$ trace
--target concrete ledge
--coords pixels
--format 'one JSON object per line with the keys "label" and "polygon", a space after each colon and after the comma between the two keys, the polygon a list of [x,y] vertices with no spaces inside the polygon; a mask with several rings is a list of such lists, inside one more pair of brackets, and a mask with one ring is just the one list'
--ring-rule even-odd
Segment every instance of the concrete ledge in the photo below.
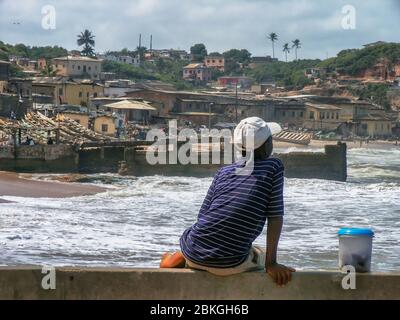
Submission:
{"label": "concrete ledge", "polygon": [[205,272],[188,270],[129,269],[95,268],[56,268],[56,290],[42,290],[41,283],[44,276],[39,267],[6,267],[0,269],[0,299],[18,299],[22,300],[31,299],[53,299],[57,300],[72,299],[109,299],[172,300],[185,300],[189,299],[198,300],[263,300],[286,299],[294,300],[303,299],[338,299],[342,300],[353,299],[400,299],[400,273],[370,274],[357,275],[357,290],[343,290],[341,286],[343,275],[336,272],[299,272],[295,274],[291,283],[286,288],[278,288],[264,272],[248,273],[230,277],[217,277]]}

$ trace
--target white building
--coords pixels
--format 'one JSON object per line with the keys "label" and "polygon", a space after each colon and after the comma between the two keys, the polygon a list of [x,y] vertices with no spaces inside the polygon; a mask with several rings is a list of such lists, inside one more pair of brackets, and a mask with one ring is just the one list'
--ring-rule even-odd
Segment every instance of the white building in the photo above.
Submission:
{"label": "white building", "polygon": [[134,57],[128,56],[121,56],[111,55],[107,55],[103,58],[108,61],[112,61],[122,63],[131,65],[136,67],[140,66],[140,57],[138,56]]}

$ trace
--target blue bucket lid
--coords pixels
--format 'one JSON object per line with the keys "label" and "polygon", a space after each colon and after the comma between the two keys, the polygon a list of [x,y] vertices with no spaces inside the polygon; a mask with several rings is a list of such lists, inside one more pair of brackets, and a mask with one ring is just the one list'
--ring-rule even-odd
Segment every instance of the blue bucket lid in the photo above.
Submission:
{"label": "blue bucket lid", "polygon": [[374,232],[370,229],[354,228],[342,228],[344,229],[340,229],[338,233],[339,236],[368,236],[372,237],[374,236]]}

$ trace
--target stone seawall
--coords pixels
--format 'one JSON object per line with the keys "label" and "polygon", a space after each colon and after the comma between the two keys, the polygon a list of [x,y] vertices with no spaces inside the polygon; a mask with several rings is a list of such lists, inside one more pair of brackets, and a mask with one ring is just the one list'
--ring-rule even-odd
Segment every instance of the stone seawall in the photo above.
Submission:
{"label": "stone seawall", "polygon": [[67,172],[73,172],[78,171],[77,154],[72,146],[59,144],[61,145],[46,145],[24,146],[22,145],[16,148],[12,146],[4,146],[0,147],[0,171],[10,171],[34,173],[37,172],[41,173],[54,172],[66,173]]}
{"label": "stone seawall", "polygon": [[[220,164],[192,164],[184,165],[180,164],[154,165],[147,164],[145,151],[139,147],[145,142],[134,142],[138,145],[130,146],[113,145],[107,146],[91,146],[78,151],[68,145],[56,145],[20,146],[16,148],[10,146],[0,147],[0,171],[10,171],[38,173],[67,173],[71,172],[90,173],[96,173],[105,172],[116,173],[120,171],[120,164],[123,160],[125,167],[125,174],[138,176],[155,175],[190,176],[212,177],[223,164],[223,158]],[[302,152],[274,155],[283,161],[286,169],[285,173],[287,178],[310,178],[346,181],[347,177],[347,144],[327,145],[324,152]],[[202,155],[198,154],[199,160]]]}
{"label": "stone seawall", "polygon": [[305,299],[338,299],[342,300],[359,299],[381,299],[400,300],[400,273],[364,274],[356,275],[356,290],[344,290],[341,285],[344,275],[337,272],[298,272],[294,274],[292,282],[284,288],[277,287],[264,272],[247,273],[229,277],[218,277],[201,271],[183,270],[88,268],[60,268],[55,270],[56,290],[44,290],[41,285],[44,275],[40,267],[1,267],[0,272],[0,299],[53,299],[57,300],[74,299],[117,299],[164,300],[263,300],[286,299],[294,300]]}

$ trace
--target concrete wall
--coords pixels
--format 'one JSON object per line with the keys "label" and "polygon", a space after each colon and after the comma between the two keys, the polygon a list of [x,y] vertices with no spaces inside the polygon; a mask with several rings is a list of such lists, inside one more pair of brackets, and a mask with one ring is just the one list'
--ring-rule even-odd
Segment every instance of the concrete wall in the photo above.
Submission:
{"label": "concrete wall", "polygon": [[0,171],[32,172],[57,172],[61,173],[68,172],[73,172],[77,171],[77,153],[74,151],[72,146],[66,145],[37,145],[35,146],[20,146],[15,150],[13,146],[4,146],[0,147]]}
{"label": "concrete wall", "polygon": [[336,272],[298,272],[294,274],[292,282],[284,288],[278,288],[264,272],[249,273],[228,277],[218,277],[205,272],[188,270],[129,269],[93,269],[61,268],[56,270],[56,290],[43,290],[41,285],[44,275],[39,267],[2,267],[0,271],[0,299],[53,299],[57,300],[72,299],[109,299],[174,300],[227,300],[231,299],[240,300],[265,300],[288,299],[293,300],[304,299],[308,300],[315,299],[400,299],[400,273],[372,274],[361,274],[356,277],[356,290],[343,290],[341,283],[344,275]]}

